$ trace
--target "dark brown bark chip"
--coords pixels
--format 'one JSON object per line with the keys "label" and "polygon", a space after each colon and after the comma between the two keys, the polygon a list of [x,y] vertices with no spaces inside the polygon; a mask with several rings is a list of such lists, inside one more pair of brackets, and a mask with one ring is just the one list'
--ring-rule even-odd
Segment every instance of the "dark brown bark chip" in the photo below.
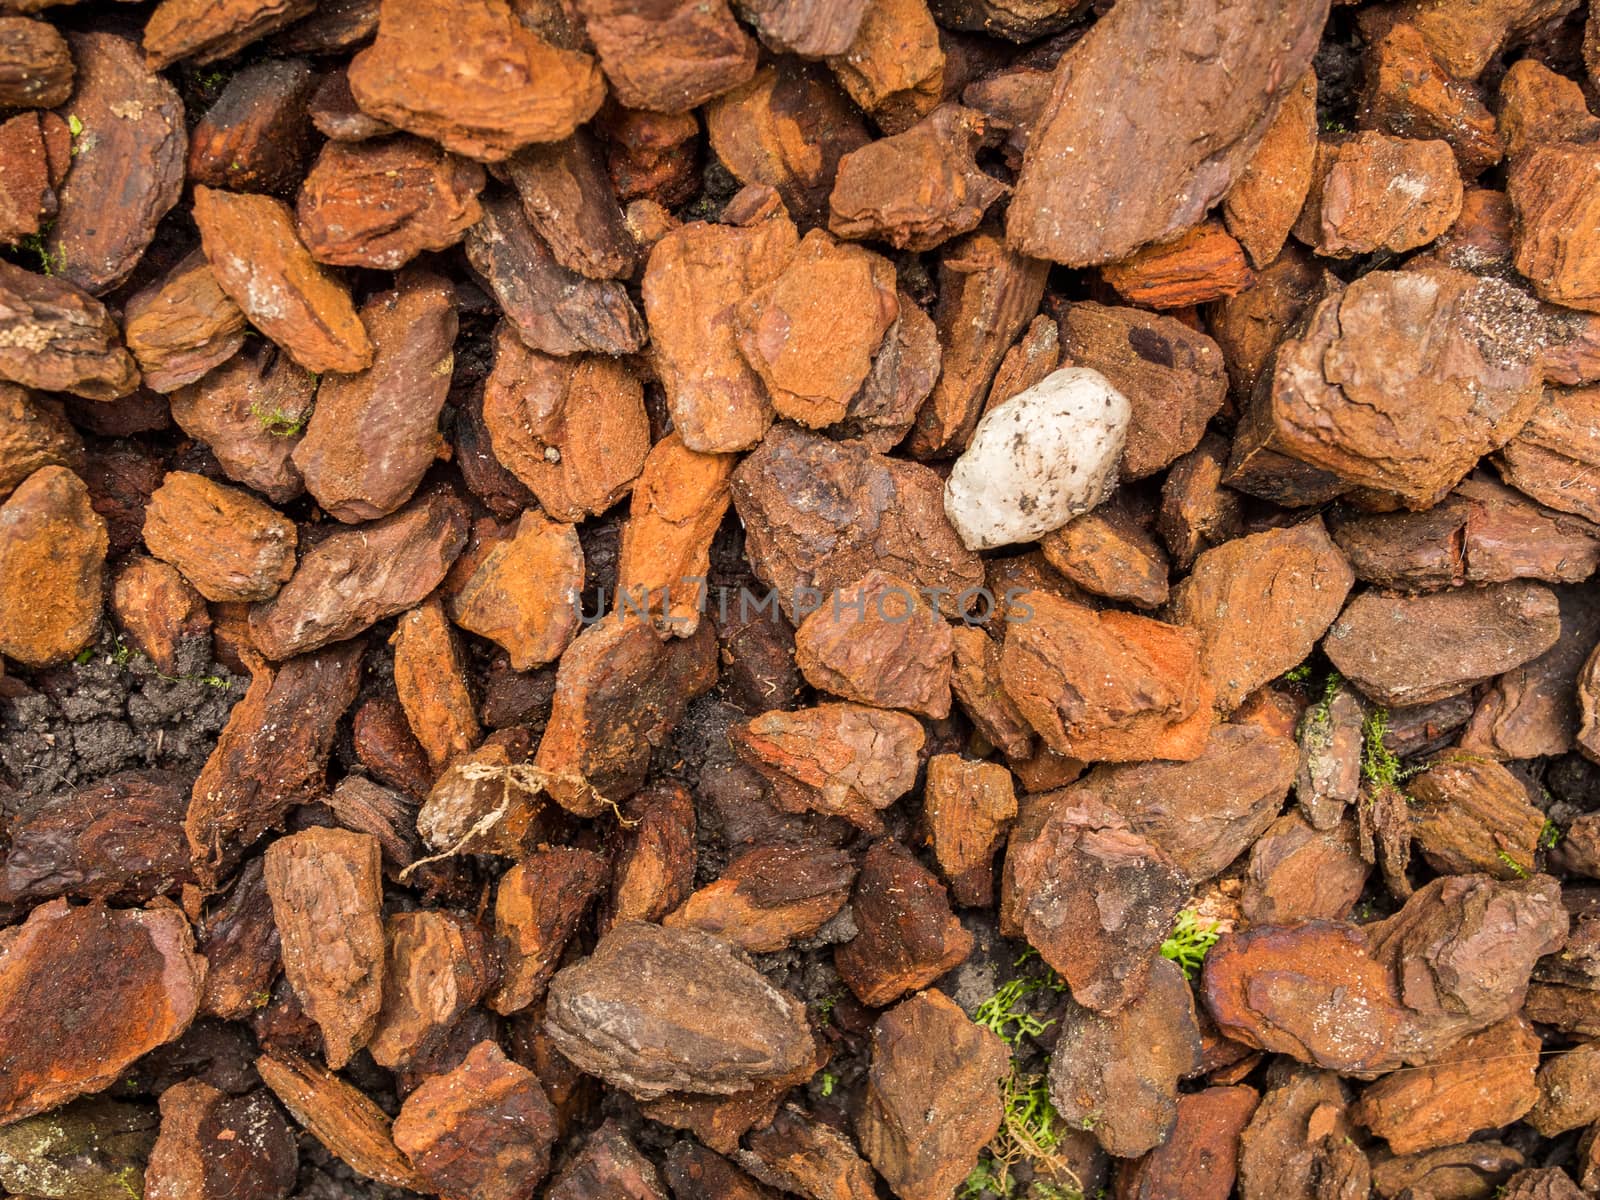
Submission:
{"label": "dark brown bark chip", "polygon": [[60,208],[44,244],[55,274],[93,294],[100,295],[126,279],[138,263],[162,219],[182,194],[187,143],[183,106],[174,86],[145,66],[134,44],[106,33],[82,33],[70,38],[79,76],[67,107],[81,130],[73,137],[70,169],[57,191]]}
{"label": "dark brown bark chip", "polygon": [[299,1157],[294,1133],[266,1090],[260,1089],[234,1097],[196,1078],[175,1084],[160,1095],[161,1128],[144,1175],[145,1200],[224,1200],[244,1194],[264,1200],[283,1200],[293,1191]]}
{"label": "dark brown bark chip", "polygon": [[851,900],[857,936],[835,951],[834,959],[841,977],[862,1004],[878,1008],[929,984],[967,959],[974,946],[974,938],[952,913],[944,886],[902,845],[885,838],[871,845],[863,862]]}
{"label": "dark brown bark chip", "polygon": [[183,779],[169,772],[139,770],[116,773],[91,784],[49,795],[17,815],[9,827],[10,844],[0,868],[0,902],[48,900],[61,895],[141,904],[193,880],[182,823],[188,799]]}
{"label": "dark brown bark chip", "polygon": [[620,283],[589,279],[562,266],[534,228],[516,197],[503,195],[484,201],[482,218],[466,235],[468,260],[495,295],[507,317],[529,349],[555,355],[568,355],[584,351],[612,355],[633,353],[645,342],[645,324]]}
{"label": "dark brown bark chip", "polygon": [[356,696],[364,645],[354,642],[292,659],[277,667],[260,664],[243,699],[235,705],[213,751],[195,782],[185,823],[191,854],[203,882],[215,884],[262,834],[281,823],[291,806],[314,800],[324,788],[326,768],[338,721]]}
{"label": "dark brown bark chip", "polygon": [[586,1137],[581,1148],[561,1169],[545,1196],[545,1200],[655,1200],[667,1200],[655,1164],[641,1153],[616,1121],[608,1120]]}
{"label": "dark brown bark chip", "polygon": [[1240,1200],[1362,1200],[1370,1195],[1373,1172],[1364,1153],[1355,1144],[1355,1130],[1347,1115],[1348,1095],[1335,1073],[1291,1067],[1274,1071],[1258,1107],[1240,1137],[1238,1172]]}
{"label": "dark brown bark chip", "polygon": [[[799,1002],[770,983],[720,941],[694,930],[670,929],[638,922],[619,923],[601,940],[592,956],[557,973],[550,985],[544,1026],[560,1050],[583,1069],[644,1100],[674,1089],[727,1096],[766,1081],[807,1079],[812,1071],[813,1039]],[[642,978],[653,981],[647,989],[638,986]]]}
{"label": "dark brown bark chip", "polygon": [[274,59],[248,65],[228,80],[219,97],[191,132],[188,153],[188,177],[191,182],[236,190],[278,193],[292,189],[303,175],[313,139],[308,104],[320,80],[309,62],[299,59]]}
{"label": "dark brown bark chip", "polygon": [[607,174],[600,145],[591,134],[581,130],[565,141],[528,147],[506,162],[504,172],[517,193],[526,216],[562,267],[586,277],[596,279],[628,278],[635,271],[637,252]]}
{"label": "dark brown bark chip", "polygon": [[682,113],[748,80],[756,70],[757,44],[736,22],[725,0],[650,0],[642,5],[618,0],[577,0],[576,6],[616,99],[626,107],[666,113]]}
{"label": "dark brown bark chip", "polygon": [[494,912],[495,943],[501,968],[501,979],[487,1002],[492,1009],[506,1016],[539,1002],[583,916],[604,885],[607,861],[596,853],[571,847],[541,848],[506,871],[497,884]]}
{"label": "dark brown bark chip", "polygon": [[768,1128],[748,1135],[748,1149],[738,1152],[738,1161],[757,1178],[785,1192],[834,1200],[874,1200],[878,1193],[872,1168],[862,1159],[848,1136],[791,1104],[779,1112]]}

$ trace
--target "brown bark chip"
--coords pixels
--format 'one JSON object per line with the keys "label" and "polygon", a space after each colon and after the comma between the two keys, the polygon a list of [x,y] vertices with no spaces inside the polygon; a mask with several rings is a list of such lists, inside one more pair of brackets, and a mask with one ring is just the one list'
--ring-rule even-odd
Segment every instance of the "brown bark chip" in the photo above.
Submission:
{"label": "brown bark chip", "polygon": [[94,783],[47,795],[17,814],[9,827],[10,845],[0,869],[0,902],[45,901],[60,896],[144,903],[194,880],[182,828],[188,793],[182,778],[169,772],[136,770],[112,774]]}
{"label": "brown bark chip", "polygon": [[1127,1173],[1129,1194],[1139,1200],[1164,1200],[1168,1197],[1192,1197],[1196,1200],[1228,1200],[1236,1178],[1239,1134],[1250,1119],[1260,1099],[1256,1089],[1245,1086],[1209,1087],[1178,1098],[1178,1122],[1169,1140],[1146,1157]]}
{"label": "brown bark chip", "polygon": [[425,1185],[391,1139],[389,1117],[364,1094],[334,1074],[288,1051],[274,1050],[257,1059],[255,1065],[261,1077],[293,1117],[351,1169],[364,1176],[395,1187],[415,1189]]}
{"label": "brown bark chip", "polygon": [[1253,925],[1285,925],[1297,920],[1341,920],[1351,915],[1363,892],[1372,867],[1359,854],[1358,833],[1354,821],[1344,820],[1325,830],[1318,829],[1300,812],[1294,811],[1277,818],[1251,848],[1240,899],[1241,911]]}
{"label": "brown bark chip", "polygon": [[590,626],[567,649],[558,668],[554,701],[534,764],[549,776],[544,788],[565,810],[591,817],[638,791],[647,777],[652,750],[667,743],[691,700],[709,690],[717,676],[716,643],[707,626],[685,639],[663,638],[647,620],[617,612]]}
{"label": "brown bark chip", "polygon": [[486,179],[482,167],[421,139],[403,136],[371,142],[347,143],[331,142],[323,148],[300,188],[296,205],[296,229],[315,260],[335,265],[397,269],[424,250],[442,250],[460,241],[483,214],[477,199]]}
{"label": "brown bark chip", "polygon": [[755,73],[757,45],[736,22],[725,0],[692,3],[685,0],[652,0],[642,5],[615,0],[577,0],[576,5],[616,99],[627,107],[667,113],[685,112],[748,80]]}
{"label": "brown bark chip", "polygon": [[[1273,451],[1334,478],[1335,487],[1322,498],[1348,487],[1372,489],[1417,510],[1433,506],[1486,454],[1511,440],[1537,408],[1540,392],[1539,352],[1542,341],[1533,324],[1532,300],[1500,281],[1441,268],[1399,272],[1373,271],[1316,306],[1303,333],[1280,345],[1267,384],[1258,387],[1235,444],[1231,470],[1237,475],[1254,451]],[[1290,504],[1309,503],[1309,495],[1287,488],[1249,486],[1253,492]]]}
{"label": "brown bark chip", "polygon": [[764,846],[746,852],[731,860],[718,879],[693,893],[661,922],[667,926],[699,929],[750,953],[782,950],[796,940],[810,936],[840,911],[849,899],[856,870],[847,853],[811,843],[790,846]]}
{"label": "brown bark chip", "polygon": [[61,899],[37,906],[25,922],[8,930],[0,963],[0,1045],[6,1046],[6,1070],[0,1078],[0,1124],[8,1124],[111,1086],[136,1059],[183,1034],[197,1011],[206,964],[193,951],[193,936],[181,912],[173,906],[112,910],[98,904],[76,908]]}
{"label": "brown bark chip", "polygon": [[880,839],[867,851],[852,897],[852,910],[858,932],[856,937],[836,950],[834,960],[842,979],[864,1005],[878,1008],[927,985],[968,958],[974,948],[974,938],[951,912],[945,888],[907,849],[891,839]]}
{"label": "brown bark chip", "polygon": [[310,63],[302,59],[280,59],[251,64],[230,78],[217,99],[191,133],[188,157],[188,178],[193,182],[245,191],[280,192],[294,188],[303,176],[310,148],[312,128],[307,106],[319,82]]}
{"label": "brown bark chip", "polygon": [[551,1147],[558,1133],[555,1114],[534,1072],[508,1059],[494,1041],[483,1041],[475,1045],[457,1068],[426,1080],[406,1100],[392,1127],[396,1146],[410,1159],[427,1190],[450,1200],[531,1200],[549,1168]]}
{"label": "brown bark chip", "polygon": [[600,146],[593,136],[581,130],[565,141],[527,147],[507,162],[504,171],[517,192],[526,215],[561,266],[591,279],[626,278],[634,273],[637,252],[606,170]]}
{"label": "brown bark chip", "polygon": [[796,663],[812,686],[853,701],[882,708],[900,708],[939,720],[949,714],[951,627],[919,597],[910,584],[875,569],[850,587],[835,593],[824,607],[805,618],[796,631]]}
{"label": "brown bark chip", "polygon": [[286,204],[267,196],[230,193],[200,186],[195,189],[194,212],[207,258],[220,286],[241,308],[250,321],[281,346],[307,371],[356,372],[372,364],[372,346],[345,288],[315,262],[297,236]]}
{"label": "brown bark chip", "polygon": [[929,250],[977,228],[989,207],[1008,192],[1005,185],[980,170],[974,156],[987,126],[983,114],[973,109],[946,103],[904,132],[852,151],[839,162],[837,179],[828,202],[828,228],[841,238],[882,240],[898,249]]}
{"label": "brown bark chip", "polygon": [[0,122],[0,243],[13,244],[40,233],[41,225],[57,208],[45,138],[45,123],[38,112],[26,111]]}
{"label": "brown bark chip", "polygon": [[354,636],[376,622],[410,608],[434,589],[466,543],[468,518],[462,501],[441,490],[419,498],[392,515],[354,529],[331,532],[303,555],[296,572],[272,600],[251,610],[250,627],[259,649],[269,658],[283,660]]}
{"label": "brown bark chip", "polygon": [[83,444],[78,434],[67,420],[59,403],[32,395],[23,388],[8,384],[0,384],[0,497],[7,495],[37,470],[51,465],[77,470],[84,465]]}
{"label": "brown bark chip", "polygon": [[1011,773],[998,764],[970,761],[951,754],[939,754],[928,760],[923,811],[935,857],[959,904],[986,907],[994,900],[993,855],[1018,810]]}
{"label": "brown bark chip", "polygon": [[145,26],[143,45],[145,56],[153,68],[164,68],[181,59],[192,58],[202,63],[230,57],[258,39],[311,12],[316,0],[162,0]]}
{"label": "brown bark chip", "polygon": [[1513,1017],[1464,1039],[1426,1067],[1390,1075],[1367,1088],[1350,1113],[1355,1122],[1385,1138],[1396,1155],[1460,1144],[1479,1131],[1500,1128],[1522,1118],[1540,1096],[1533,1080],[1539,1065],[1541,1044],[1531,1025],[1521,1018]]}
{"label": "brown bark chip", "polygon": [[694,632],[703,616],[703,595],[709,570],[712,542],[732,499],[729,481],[737,460],[730,454],[704,454],[688,449],[676,430],[652,445],[632,489],[628,519],[623,527],[617,582],[618,603],[648,604],[672,632],[685,636]]}
{"label": "brown bark chip", "polygon": [[1228,230],[1243,246],[1253,266],[1264,269],[1278,257],[1301,210],[1311,184],[1317,146],[1317,105],[1318,83],[1314,72],[1308,70],[1285,96],[1277,114],[1223,202],[1222,212]]}
{"label": "brown bark chip", "polygon": [[139,382],[139,371],[124,347],[115,322],[100,303],[66,280],[35,274],[6,262],[0,262],[0,378],[37,390],[67,392],[93,400],[109,401],[131,393]]}
{"label": "brown bark chip", "polygon": [[777,415],[818,429],[844,419],[851,400],[870,374],[873,360],[899,313],[893,268],[888,260],[862,248],[839,243],[822,230],[814,230],[802,240],[782,273],[747,297],[735,310],[733,319],[739,351],[764,384]]}
{"label": "brown bark chip", "polygon": [[1049,1083],[1051,1098],[1067,1124],[1088,1129],[1106,1153],[1132,1159],[1165,1141],[1172,1132],[1178,1113],[1178,1081],[1201,1067],[1201,1041],[1192,993],[1182,971],[1173,963],[1159,959],[1152,964],[1144,990],[1119,1012],[1104,1016],[1070,1000],[1061,1020],[1061,1031],[1052,1056]]}
{"label": "brown bark chip", "polygon": [[1001,683],[1024,717],[1054,751],[1087,761],[1136,761],[1153,758],[1190,759],[1200,754],[1213,719],[1214,694],[1201,669],[1200,639],[1193,631],[1117,611],[1098,612],[1073,602],[1035,592],[1027,597],[1028,618],[1008,620],[1000,668]]}
{"label": "brown bark chip", "polygon": [[540,1001],[570,939],[605,881],[607,861],[594,852],[568,847],[541,848],[509,869],[498,881],[494,911],[495,942],[502,975],[488,1002],[495,1011],[507,1016]]}
{"label": "brown bark chip", "polygon": [[1216,692],[1218,709],[1231,713],[1251,693],[1306,658],[1339,614],[1355,578],[1351,568],[1318,519],[1241,538],[1200,553],[1189,577],[1176,588],[1170,611],[1176,621],[1200,633],[1202,670]]}
{"label": "brown bark chip", "polygon": [[466,661],[439,599],[432,597],[399,618],[392,640],[396,692],[413,731],[436,772],[455,756],[471,751],[482,737],[468,683]]}
{"label": "brown bark chip", "polygon": [[490,444],[498,461],[533,492],[549,517],[573,523],[609,509],[627,492],[641,470],[651,443],[640,378],[623,362],[598,355],[558,357],[528,348],[509,323],[496,329],[494,366],[485,385],[482,412]]}
{"label": "brown bark chip", "polygon": [[1519,273],[1529,280],[1540,297],[1553,303],[1590,312],[1600,312],[1600,291],[1595,282],[1600,266],[1600,205],[1596,201],[1592,181],[1600,166],[1600,148],[1582,144],[1540,145],[1512,162],[1506,187],[1516,214],[1515,264]]}
{"label": "brown bark chip", "polygon": [[561,265],[513,195],[500,195],[483,202],[481,219],[466,234],[468,260],[493,293],[506,316],[528,349],[556,356],[588,352],[615,356],[635,352],[645,343],[645,326],[622,285],[616,281],[590,279]]}
{"label": "brown bark chip", "polygon": [[1066,979],[1077,1002],[1102,1013],[1116,1013],[1144,990],[1154,960],[1189,892],[1189,884],[1173,862],[1154,844],[1134,832],[1119,813],[1089,796],[1080,797],[1070,789],[1040,799],[1045,816],[1035,837],[1015,838],[1008,849],[1006,868],[1008,896],[1003,899],[1030,945]]}
{"label": "brown bark chip", "polygon": [[774,66],[763,68],[747,83],[720,96],[706,107],[707,134],[711,149],[740,182],[774,188],[791,214],[806,222],[819,222],[827,216],[829,197],[843,159],[870,142],[866,123],[823,68],[781,58]]}
{"label": "brown bark chip", "polygon": [[93,640],[101,625],[103,569],[108,545],[106,524],[92,508],[90,493],[78,476],[63,466],[44,466],[30,474],[0,507],[0,653],[26,666],[41,667],[67,660]]}
{"label": "brown bark chip", "polygon": [[294,524],[245,491],[218,484],[200,475],[174,470],[151,497],[146,512],[143,538],[151,553],[177,567],[198,592],[210,601],[250,601],[271,599],[294,572],[297,535]]}
{"label": "brown bark chip", "polygon": [[103,294],[128,277],[151,242],[159,222],[181,197],[187,141],[182,104],[175,87],[146,67],[132,43],[105,33],[74,34],[71,43],[79,74],[68,106],[82,131],[73,138],[71,165],[58,189],[59,211],[44,244],[59,276],[93,294]]}
{"label": "brown bark chip", "polygon": [[1236,294],[1254,282],[1242,245],[1216,221],[1206,221],[1171,241],[1145,247],[1127,259],[1102,267],[1101,276],[1127,302],[1161,310],[1174,309],[1210,302]]}
{"label": "brown bark chip", "polygon": [[946,62],[939,31],[925,0],[879,0],[868,5],[857,28],[855,38],[843,52],[829,58],[828,63],[847,95],[889,135],[903,132],[937,106],[942,96]]}
{"label": "brown bark chip", "polygon": [[185,824],[193,859],[203,882],[214,885],[267,830],[279,825],[291,807],[312,801],[325,790],[327,763],[338,721],[356,696],[364,645],[354,642],[289,660],[277,668],[260,664],[243,699],[234,707],[216,745],[195,782]]}
{"label": "brown bark chip", "polygon": [[928,401],[919,411],[908,448],[918,458],[951,457],[964,449],[979,419],[993,378],[1010,344],[1033,319],[1043,294],[1048,264],[1013,251],[993,232],[979,229],[940,256],[938,302],[934,314],[942,350],[942,371]]}
{"label": "brown bark chip", "polygon": [[972,1023],[956,1004],[938,990],[920,991],[882,1015],[873,1027],[872,1050],[865,1104],[855,1126],[863,1152],[902,1200],[945,1200],[977,1164],[978,1156],[999,1129],[1003,1115],[997,1086],[1010,1070],[1010,1051],[996,1034]]}
{"label": "brown bark chip", "polygon": [[1383,251],[1398,253],[1428,244],[1447,230],[1461,213],[1463,189],[1455,158],[1447,142],[1419,140],[1367,131],[1350,138],[1325,141],[1319,147],[1312,190],[1294,233],[1324,257],[1345,258]]}
{"label": "brown bark chip", "polygon": [[757,577],[778,591],[777,601],[786,613],[796,614],[813,589],[825,598],[877,566],[937,597],[936,608],[953,616],[975,601],[961,594],[982,585],[980,559],[963,545],[943,513],[942,484],[927,467],[881,456],[856,443],[837,443],[788,426],[778,426],[735,470],[732,484],[734,503],[747,530],[747,553]]}
{"label": "brown bark chip", "polygon": [[1213,0],[1197,5],[1150,0],[1121,8],[1100,22],[1060,60],[1051,99],[1033,134],[1008,219],[1008,241],[1022,252],[1075,267],[1118,261],[1143,246],[1184,231],[1229,190],[1267,132],[1282,96],[1291,92],[1309,64],[1328,13],[1326,4],[1287,5],[1266,12],[1252,5]]}
{"label": "brown bark chip", "polygon": [[409,132],[437,141],[448,151],[489,162],[499,162],[530,143],[562,140],[593,115],[604,97],[604,86],[592,56],[552,45],[522,24],[506,0],[383,0],[375,43],[354,56],[349,69],[349,87],[362,111]]}
{"label": "brown bark chip", "polygon": [[1292,1068],[1276,1073],[1240,1138],[1238,1169],[1240,1200],[1361,1200],[1371,1194],[1373,1172],[1364,1153],[1355,1144],[1355,1131],[1347,1115],[1348,1096],[1338,1077],[1331,1072]]}
{"label": "brown bark chip", "polygon": [[633,797],[628,804],[628,827],[624,845],[617,857],[601,927],[605,930],[618,921],[633,920],[660,921],[688,897],[693,888],[696,871],[697,819],[692,792],[679,783],[664,780]]}
{"label": "brown bark chip", "polygon": [[1453,148],[1464,176],[1475,176],[1502,159],[1502,143],[1495,121],[1477,88],[1451,77],[1429,50],[1426,40],[1411,23],[1397,22],[1375,42],[1359,119],[1364,127],[1380,129],[1402,137],[1445,140]]}
{"label": "brown bark chip", "polygon": [[144,1195],[148,1200],[222,1200],[245,1194],[265,1200],[284,1200],[294,1188],[298,1158],[294,1133],[264,1088],[234,1097],[198,1079],[179,1082],[160,1094],[161,1128],[145,1172]]}
{"label": "brown bark chip", "polygon": [[1126,307],[1110,307],[1084,301],[1070,305],[1061,319],[1062,360],[1097,370],[1131,402],[1132,420],[1120,470],[1124,480],[1147,478],[1199,445],[1209,420],[1220,410],[1228,392],[1225,361],[1216,343],[1176,319]]}
{"label": "brown bark chip", "polygon": [[1595,439],[1595,418],[1600,412],[1600,387],[1546,389],[1542,400],[1518,435],[1505,445],[1495,465],[1506,482],[1536,500],[1558,511],[1577,514],[1591,521],[1600,520],[1600,487],[1590,480],[1600,461],[1600,440]]}
{"label": "brown bark chip", "polygon": [[608,1120],[586,1138],[578,1152],[564,1165],[546,1194],[546,1200],[598,1200],[601,1196],[618,1200],[667,1200],[655,1165],[640,1152],[615,1120]]}
{"label": "brown bark chip", "polygon": [[[585,1070],[640,1098],[649,1099],[673,1089],[728,1096],[769,1080],[801,1081],[812,1074],[813,1039],[799,1002],[764,978],[723,943],[697,931],[626,922],[616,926],[599,942],[593,955],[557,973],[550,986],[544,1026],[561,1052]],[[647,990],[639,987],[641,977],[655,981]]]}
{"label": "brown bark chip", "polygon": [[265,878],[281,940],[284,971],[306,1013],[321,1027],[326,1060],[331,1068],[340,1068],[371,1039],[382,1006],[385,950],[379,841],[369,835],[325,828],[305,830],[273,841],[265,853]]}
{"label": "brown bark chip", "polygon": [[1415,837],[1424,857],[1438,870],[1454,874],[1481,872],[1506,880],[1525,877],[1535,869],[1535,860],[1545,828],[1545,814],[1532,804],[1528,786],[1506,768],[1492,761],[1465,754],[1447,753],[1407,783]]}
{"label": "brown bark chip", "polygon": [[925,735],[920,723],[910,716],[851,703],[826,703],[794,712],[769,711],[730,731],[729,738],[736,754],[768,779],[772,786],[771,801],[787,812],[811,811],[842,816],[868,833],[879,833],[884,827],[877,813],[908,792],[915,781]]}
{"label": "brown bark chip", "polygon": [[1553,646],[1560,633],[1559,605],[1553,592],[1539,584],[1519,581],[1485,587],[1410,597],[1363,592],[1351,601],[1323,639],[1324,650],[1340,672],[1373,701],[1389,706],[1422,704],[1462,693],[1480,682],[1535,659]]}
{"label": "brown bark chip", "polygon": [[226,477],[259,491],[274,503],[282,504],[303,493],[303,481],[291,458],[311,410],[317,385],[315,378],[272,344],[263,342],[246,348],[193,383],[178,389],[169,400],[174,421],[185,433],[208,446]]}
{"label": "brown bark chip", "polygon": [[145,386],[157,392],[170,393],[198,380],[213,368],[231,358],[244,343],[246,322],[243,313],[222,290],[202,253],[195,249],[159,281],[129,298],[125,311],[125,335],[128,348],[140,365]]}
{"label": "brown bark chip", "polygon": [[513,670],[526,671],[555,661],[580,630],[579,594],[584,581],[584,558],[575,527],[544,520],[536,511],[524,512],[510,533],[494,541],[448,600],[451,619],[462,628],[495,641],[508,652]]}
{"label": "brown bark chip", "polygon": [[72,93],[75,67],[66,39],[48,22],[19,16],[0,17],[0,106],[51,108],[64,104]]}

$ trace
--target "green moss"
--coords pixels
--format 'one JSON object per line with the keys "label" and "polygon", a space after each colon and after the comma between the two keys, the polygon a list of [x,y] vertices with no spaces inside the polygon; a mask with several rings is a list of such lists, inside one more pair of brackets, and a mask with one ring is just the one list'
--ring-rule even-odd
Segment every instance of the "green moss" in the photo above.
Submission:
{"label": "green moss", "polygon": [[1172,933],[1161,945],[1160,954],[1174,962],[1183,970],[1186,977],[1192,980],[1202,964],[1206,954],[1218,939],[1220,935],[1212,925],[1200,923],[1196,911],[1192,908],[1181,911],[1178,915]]}
{"label": "green moss", "polygon": [[1363,724],[1362,777],[1374,788],[1397,787],[1403,777],[1400,759],[1383,744],[1388,731],[1388,710],[1380,707],[1373,710],[1366,718]]}

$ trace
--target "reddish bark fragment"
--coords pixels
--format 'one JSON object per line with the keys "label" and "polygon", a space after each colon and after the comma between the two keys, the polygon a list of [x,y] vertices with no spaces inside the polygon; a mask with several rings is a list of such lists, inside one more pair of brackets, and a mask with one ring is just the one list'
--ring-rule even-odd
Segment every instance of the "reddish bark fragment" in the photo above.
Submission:
{"label": "reddish bark fragment", "polygon": [[8,1124],[110,1086],[138,1057],[177,1038],[189,1025],[198,1008],[206,964],[193,951],[193,938],[181,911],[171,906],[113,911],[99,904],[74,909],[63,898],[36,906],[25,923],[8,930],[0,966],[0,1044],[7,1046],[7,1068],[0,1080],[0,1124]]}
{"label": "reddish bark fragment", "polygon": [[725,1],[653,0],[643,6],[619,0],[577,0],[576,5],[616,99],[628,107],[666,113],[683,113],[748,80],[755,73],[757,44],[739,27]]}
{"label": "reddish bark fragment", "polygon": [[450,1200],[531,1200],[549,1168],[551,1148],[557,1133],[554,1112],[534,1073],[507,1059],[497,1044],[486,1040],[477,1044],[457,1068],[424,1081],[407,1099],[392,1127],[396,1146],[411,1160],[426,1190]]}
{"label": "reddish bark fragment", "polygon": [[437,141],[450,151],[489,162],[501,162],[525,144],[562,140],[593,115],[604,97],[604,84],[590,55],[554,46],[523,25],[506,0],[383,0],[376,41],[352,59],[348,74],[350,88],[362,111],[409,132]]}
{"label": "reddish bark fragment", "polygon": [[345,288],[315,262],[297,236],[287,205],[268,196],[228,193],[198,185],[194,194],[194,215],[207,259],[220,285],[253,323],[308,371],[356,372],[372,364],[372,347]]}
{"label": "reddish bark fragment", "polygon": [[784,949],[796,939],[810,936],[841,911],[849,897],[856,870],[847,853],[812,844],[768,846],[748,851],[731,861],[716,880],[695,892],[662,922],[665,926],[694,928],[723,939],[745,951],[761,953]]}
{"label": "reddish bark fragment", "polygon": [[0,653],[24,666],[41,667],[65,661],[94,640],[101,620],[103,570],[108,544],[106,524],[92,508],[90,493],[78,476],[61,466],[44,466],[30,474],[0,507]]}
{"label": "reddish bark fragment", "polygon": [[446,401],[454,365],[453,347],[458,327],[454,286],[440,276],[415,271],[402,274],[393,289],[374,295],[363,307],[360,315],[375,353],[370,367],[357,375],[330,375],[318,389],[316,407],[292,458],[310,493],[332,517],[347,523],[376,519],[393,512],[409,499],[444,446],[437,430],[438,417]]}
{"label": "reddish bark fragment", "polygon": [[459,242],[483,214],[477,199],[486,179],[482,167],[421,139],[403,136],[377,141],[348,144],[335,141],[326,145],[301,186],[296,203],[296,228],[314,259],[334,265],[398,269],[423,250],[442,250]]}
{"label": "reddish bark fragment", "polygon": [[160,1094],[161,1128],[145,1172],[144,1191],[145,1200],[224,1200],[245,1194],[263,1200],[284,1200],[294,1188],[298,1156],[294,1134],[264,1089],[233,1097],[197,1079],[179,1082]]}
{"label": "reddish bark fragment", "polygon": [[346,1164],[360,1174],[394,1187],[416,1189],[425,1185],[392,1141],[389,1118],[366,1096],[334,1074],[288,1051],[274,1050],[255,1060],[260,1076],[294,1118]]}
{"label": "reddish bark fragment", "polygon": [[228,80],[219,97],[191,131],[187,174],[190,182],[245,191],[280,192],[293,187],[304,174],[312,134],[308,103],[319,81],[310,64],[303,60],[277,59],[248,65]]}
{"label": "reddish bark fragment", "polygon": [[505,872],[498,881],[494,913],[496,945],[503,976],[487,1002],[497,1012],[510,1015],[539,1001],[560,963],[562,954],[589,906],[606,880],[607,860],[595,853],[568,847],[542,848]]}
{"label": "reddish bark fragment", "polygon": [[202,252],[196,248],[160,280],[129,298],[125,310],[125,335],[128,348],[140,365],[145,387],[167,394],[194,382],[234,355],[244,343],[246,322],[243,313],[221,289]]}
{"label": "reddish bark fragment", "polygon": [[220,485],[203,476],[173,470],[150,498],[144,525],[144,540],[153,555],[177,567],[198,592],[211,601],[247,601],[271,599],[294,572],[297,535],[294,524],[243,490]]}

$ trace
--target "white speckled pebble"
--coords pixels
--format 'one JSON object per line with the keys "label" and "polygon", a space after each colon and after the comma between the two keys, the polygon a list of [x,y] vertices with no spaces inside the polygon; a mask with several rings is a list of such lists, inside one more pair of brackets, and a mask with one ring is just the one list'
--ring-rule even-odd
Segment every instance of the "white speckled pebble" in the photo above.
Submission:
{"label": "white speckled pebble", "polygon": [[1094,369],[1064,367],[992,410],[980,421],[965,452],[957,460],[944,488],[945,513],[968,548],[976,551],[1035,540],[1102,502],[1114,487],[1131,417],[1130,402]]}

